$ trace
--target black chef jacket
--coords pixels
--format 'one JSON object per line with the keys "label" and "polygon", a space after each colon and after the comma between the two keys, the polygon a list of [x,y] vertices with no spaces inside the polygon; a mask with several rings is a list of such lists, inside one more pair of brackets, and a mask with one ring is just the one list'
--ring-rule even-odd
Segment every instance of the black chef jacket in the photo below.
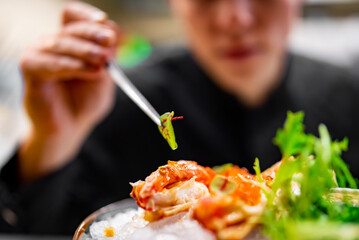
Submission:
{"label": "black chef jacket", "polygon": [[331,66],[302,57],[289,54],[285,70],[282,75],[281,85],[273,92],[268,100],[263,106],[253,109],[246,108],[234,97],[217,87],[214,83],[198,65],[187,50],[170,51],[166,56],[150,62],[128,72],[129,77],[160,114],[173,110],[176,115],[183,115],[184,119],[173,122],[179,148],[173,152],[159,132],[156,125],[118,88],[113,110],[101,124],[96,127],[87,139],[78,155],[67,165],[58,171],[28,186],[19,186],[14,176],[16,161],[16,155],[2,172],[1,177],[12,192],[22,215],[21,231],[28,233],[47,234],[73,234],[76,228],[83,219],[92,212],[105,205],[128,197],[131,189],[129,182],[134,182],[145,177],[169,160],[193,160],[205,166],[213,166],[230,162],[251,169],[256,156],[260,159],[262,170],[282,159],[278,148],[271,142],[278,128],[283,125],[288,110],[294,111],[303,110],[305,114],[306,131],[317,135],[317,128],[320,123],[326,124],[333,138],[340,139],[349,136],[349,151],[343,155],[355,176],[359,177],[359,81],[343,71]]}

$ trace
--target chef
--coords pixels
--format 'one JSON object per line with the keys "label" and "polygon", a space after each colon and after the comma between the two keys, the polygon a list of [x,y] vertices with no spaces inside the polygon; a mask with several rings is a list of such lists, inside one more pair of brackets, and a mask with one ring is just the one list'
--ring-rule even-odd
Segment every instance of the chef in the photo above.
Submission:
{"label": "chef", "polygon": [[40,234],[72,234],[78,225],[88,214],[109,203],[129,197],[130,183],[143,178],[169,160],[191,159],[205,166],[212,166],[231,162],[243,167],[252,168],[255,157],[259,157],[263,170],[281,159],[281,154],[272,141],[277,129],[282,126],[288,110],[305,112],[306,131],[316,134],[319,123],[326,124],[334,139],[349,138],[349,151],[343,155],[354,175],[359,177],[359,100],[359,81],[341,69],[293,54],[288,49],[288,36],[292,27],[301,11],[302,0],[169,0],[168,4],[181,24],[186,38],[186,47],[172,49],[160,56],[155,56],[140,66],[125,72],[128,76],[160,114],[170,111],[185,117],[173,123],[179,148],[175,151],[171,150],[152,121],[115,85],[106,68],[106,63],[113,59],[122,34],[117,25],[107,18],[106,13],[92,6],[78,2],[69,2],[63,10],[61,27],[57,33],[42,38],[24,53],[21,60],[21,68],[25,84],[24,93],[24,105],[31,122],[31,131],[20,143],[18,150],[1,173],[1,179],[15,199],[22,216],[22,225],[17,231]]}

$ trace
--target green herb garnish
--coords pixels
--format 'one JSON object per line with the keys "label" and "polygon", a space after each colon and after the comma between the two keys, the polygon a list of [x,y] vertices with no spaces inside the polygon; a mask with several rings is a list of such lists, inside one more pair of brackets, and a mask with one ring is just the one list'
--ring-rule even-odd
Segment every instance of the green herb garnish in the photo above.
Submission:
{"label": "green herb garnish", "polygon": [[174,131],[172,123],[172,119],[174,115],[174,114],[173,110],[171,113],[167,112],[160,116],[160,119],[162,123],[162,126],[158,126],[159,130],[164,138],[165,138],[172,150],[176,150],[178,147],[177,143],[176,143]]}
{"label": "green herb garnish", "polygon": [[[300,240],[309,239],[359,239],[359,225],[354,223],[359,223],[359,209],[346,202],[332,202],[328,196],[331,188],[344,187],[357,188],[356,182],[350,173],[347,166],[340,156],[342,151],[347,151],[348,142],[346,138],[341,141],[332,141],[328,131],[324,124],[319,126],[319,137],[304,132],[303,120],[304,116],[303,112],[294,113],[288,112],[288,116],[283,129],[278,130],[274,143],[280,148],[283,158],[282,164],[278,171],[271,190],[265,192],[267,199],[267,206],[262,218],[265,233],[275,240],[294,239]],[[255,169],[258,176],[260,172],[259,165],[256,161]]]}
{"label": "green herb garnish", "polygon": [[262,180],[260,166],[258,157],[257,159],[256,157],[255,161],[253,169],[254,169],[259,182],[260,183],[264,182]]}

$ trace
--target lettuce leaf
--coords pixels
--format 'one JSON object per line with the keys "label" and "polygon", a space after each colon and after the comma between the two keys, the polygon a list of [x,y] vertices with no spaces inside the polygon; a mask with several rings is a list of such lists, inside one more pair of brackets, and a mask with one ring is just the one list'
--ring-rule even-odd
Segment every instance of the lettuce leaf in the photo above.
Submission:
{"label": "lettuce leaf", "polygon": [[[271,190],[263,192],[267,195],[267,207],[262,219],[264,230],[272,239],[280,240],[289,239],[327,239],[326,230],[322,229],[314,234],[315,238],[308,238],[308,235],[297,232],[295,238],[293,236],[293,229],[302,229],[303,231],[307,229],[315,230],[322,226],[329,227],[344,226],[336,223],[351,222],[356,222],[359,217],[359,211],[353,211],[353,204],[348,204],[344,201],[340,203],[330,201],[328,196],[331,188],[340,187],[358,188],[356,182],[350,173],[347,166],[340,156],[342,151],[347,151],[348,141],[346,138],[341,141],[332,141],[329,132],[325,125],[321,124],[319,127],[319,137],[304,132],[305,128],[303,122],[304,116],[303,112],[294,113],[288,112],[287,119],[283,128],[278,130],[274,142],[281,150],[283,158],[282,164],[278,171]],[[255,163],[255,167],[257,175],[259,174],[259,163]],[[351,229],[358,229],[358,225],[347,225]],[[330,239],[342,239],[332,235]],[[347,228],[342,227],[338,228],[338,232]],[[336,230],[330,229],[332,232]],[[318,223],[317,227],[314,226]]]}

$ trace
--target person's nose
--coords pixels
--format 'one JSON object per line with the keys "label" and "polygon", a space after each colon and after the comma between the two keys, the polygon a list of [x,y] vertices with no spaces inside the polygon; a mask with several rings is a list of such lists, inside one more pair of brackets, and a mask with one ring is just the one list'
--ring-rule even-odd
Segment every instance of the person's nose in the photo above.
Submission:
{"label": "person's nose", "polygon": [[252,0],[221,0],[219,5],[217,6],[215,20],[218,27],[224,30],[237,30],[235,31],[245,30],[253,25],[254,21],[254,16],[253,7],[251,2]]}

